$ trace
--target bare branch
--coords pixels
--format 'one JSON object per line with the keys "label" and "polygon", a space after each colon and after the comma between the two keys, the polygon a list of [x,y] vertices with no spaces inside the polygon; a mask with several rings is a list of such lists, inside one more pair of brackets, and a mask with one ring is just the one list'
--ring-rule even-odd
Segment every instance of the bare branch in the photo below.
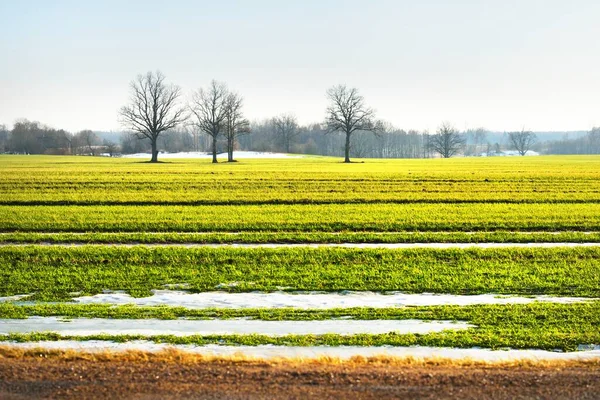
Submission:
{"label": "bare branch", "polygon": [[518,152],[523,157],[535,142],[537,138],[533,132],[523,130],[520,132],[508,132],[509,138],[512,145]]}
{"label": "bare branch", "polygon": [[429,136],[429,147],[434,151],[438,153],[445,158],[449,158],[457,154],[462,148],[465,143],[465,140],[462,134],[457,130],[448,122],[443,122],[438,129],[436,134]]}
{"label": "bare branch", "polygon": [[189,108],[194,117],[193,124],[196,128],[212,137],[213,163],[217,162],[217,138],[226,127],[226,121],[228,114],[227,102],[229,93],[226,84],[213,80],[207,89],[199,89],[193,95]]}
{"label": "bare branch", "polygon": [[277,137],[281,142],[286,152],[290,154],[291,145],[294,140],[298,135],[300,133],[298,125],[297,119],[294,114],[282,114],[272,119],[271,123]]}
{"label": "bare branch", "polygon": [[187,121],[186,109],[179,105],[178,101],[181,95],[181,90],[178,86],[164,84],[165,77],[159,70],[156,73],[149,72],[145,75],[140,75],[130,84],[131,96],[129,105],[121,108],[119,112],[119,119],[122,126],[133,132],[138,139],[150,139],[152,147],[152,155],[151,162],[156,162],[158,154],[157,145],[157,138],[163,132]]}
{"label": "bare branch", "polygon": [[337,85],[327,90],[327,94],[330,104],[326,111],[326,133],[338,132],[342,132],[346,135],[345,154],[345,162],[349,162],[350,138],[353,133],[358,131],[371,132],[377,134],[382,131],[383,124],[375,119],[375,111],[364,104],[364,98],[358,92],[357,88],[349,88],[344,85]]}

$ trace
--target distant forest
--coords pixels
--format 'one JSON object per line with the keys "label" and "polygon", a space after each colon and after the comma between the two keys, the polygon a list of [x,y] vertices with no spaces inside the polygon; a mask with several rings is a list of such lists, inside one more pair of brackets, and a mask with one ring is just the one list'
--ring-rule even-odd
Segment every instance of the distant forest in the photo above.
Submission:
{"label": "distant forest", "polygon": [[[0,152],[19,154],[94,155],[113,155],[151,152],[150,140],[140,140],[129,132],[97,132],[86,130],[75,133],[49,127],[41,123],[19,119],[10,130],[4,125],[0,125]],[[249,132],[236,138],[235,151],[281,152],[333,156],[344,156],[344,135],[340,133],[327,133],[322,124],[299,125],[293,115],[283,115],[268,120],[251,122]],[[439,156],[429,142],[434,135],[427,132],[411,130],[407,131],[389,126],[377,135],[370,132],[355,132],[349,154],[356,158],[427,158]],[[600,126],[589,131],[561,132],[537,132],[530,149],[540,154],[600,154]],[[489,131],[481,128],[459,132],[462,142],[456,155],[461,156],[504,155],[515,150],[508,133]],[[211,148],[211,137],[184,125],[163,133],[158,139],[159,152],[209,152]],[[226,138],[218,140],[218,152],[226,152]],[[282,130],[282,121],[287,122]]]}

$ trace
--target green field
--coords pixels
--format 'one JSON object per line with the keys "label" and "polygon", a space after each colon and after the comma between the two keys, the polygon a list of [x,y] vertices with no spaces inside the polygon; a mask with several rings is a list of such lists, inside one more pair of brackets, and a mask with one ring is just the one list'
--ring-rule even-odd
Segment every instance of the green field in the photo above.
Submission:
{"label": "green field", "polygon": [[70,339],[79,340],[110,340],[119,342],[143,339],[172,344],[210,344],[257,345],[262,344],[307,346],[322,345],[336,346],[343,345],[376,346],[388,345],[399,346],[419,346],[503,348],[533,348],[550,350],[575,351],[580,344],[597,343],[600,339],[600,302],[566,305],[560,304],[546,304],[455,307],[451,306],[398,308],[392,309],[351,309],[318,311],[288,309],[270,310],[188,310],[179,308],[159,307],[101,306],[95,305],[77,306],[69,305],[17,306],[0,306],[0,318],[25,318],[32,315],[52,316],[61,315],[69,318],[86,317],[109,318],[152,318],[171,319],[183,317],[194,318],[237,318],[241,317],[265,320],[319,320],[343,317],[368,320],[387,319],[462,320],[477,326],[464,331],[449,331],[419,335],[414,334],[338,335],[291,335],[280,337],[273,337],[258,335],[233,335],[180,337],[165,335],[154,336],[124,335],[64,336],[54,334],[17,334],[0,336],[0,340],[29,341]]}
{"label": "green field", "polygon": [[172,160],[152,166],[138,160],[80,157],[0,156],[2,171],[0,178],[0,204],[25,205],[79,204],[84,205],[164,205],[274,204],[421,203],[575,203],[592,204],[600,202],[600,167],[595,157],[528,157],[400,160],[369,160],[364,163],[344,164],[335,158],[315,157],[292,159],[243,160],[237,163],[213,165],[206,160]]}
{"label": "green field", "polygon": [[0,253],[1,279],[4,283],[0,296],[6,296],[27,293],[36,293],[38,299],[52,301],[68,299],[73,291],[89,296],[107,290],[124,290],[135,296],[148,296],[152,289],[162,289],[165,285],[186,283],[192,292],[214,291],[221,285],[235,282],[236,286],[226,290],[239,292],[254,291],[275,291],[282,287],[289,291],[391,291],[463,294],[497,293],[504,294],[539,294],[600,297],[600,251],[596,248],[506,249],[411,249],[405,250],[325,248],[313,249],[300,248],[294,249],[168,248],[146,248],[142,246],[131,248],[101,247],[55,248],[30,246],[32,247],[3,247]]}
{"label": "green field", "polygon": [[[157,336],[146,339],[174,343],[337,345],[422,345],[499,348],[503,347],[575,350],[579,344],[600,343],[599,302],[559,304],[406,307],[390,309],[295,310],[291,309],[195,310],[178,307],[148,307],[72,304],[73,293],[93,295],[108,290],[123,290],[134,296],[147,296],[166,285],[185,283],[190,292],[214,291],[228,284],[226,291],[358,291],[457,294],[503,294],[600,297],[600,247],[583,247],[476,249],[401,249],[287,248],[283,249],[148,247],[144,244],[231,243],[527,243],[600,242],[600,164],[597,157],[526,157],[407,160],[367,160],[363,163],[343,164],[337,159],[314,157],[273,160],[263,159],[213,165],[207,160],[169,160],[155,165],[130,159],[83,157],[0,156],[0,297],[31,293],[34,303],[0,303],[0,318],[47,316],[114,318],[188,318],[325,319],[347,317],[358,319],[445,319],[466,321],[477,326],[464,331],[419,335],[298,336],[277,338],[256,335],[182,338]],[[59,340],[55,334],[3,335],[2,340]],[[78,339],[133,340],[139,337],[74,337]],[[140,244],[132,247],[109,246],[118,243]]]}

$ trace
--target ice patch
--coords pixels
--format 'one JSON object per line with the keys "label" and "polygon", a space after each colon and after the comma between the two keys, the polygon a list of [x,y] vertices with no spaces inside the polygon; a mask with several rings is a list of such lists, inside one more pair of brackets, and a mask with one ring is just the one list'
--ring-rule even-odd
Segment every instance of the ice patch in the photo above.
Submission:
{"label": "ice patch", "polygon": [[236,335],[253,334],[270,336],[338,334],[343,335],[366,334],[381,334],[393,332],[404,334],[423,334],[448,330],[463,330],[474,326],[463,322],[443,321],[397,320],[335,320],[313,321],[267,321],[242,319],[220,320],[182,320],[130,319],[125,320],[90,318],[63,319],[58,317],[31,317],[26,319],[0,319],[0,334],[44,332],[55,332],[63,335],[82,336],[103,334],[116,335],[172,335],[179,336],[202,335]]}
{"label": "ice patch", "polygon": [[325,309],[362,307],[381,308],[416,306],[456,305],[461,306],[480,304],[528,304],[534,302],[561,303],[570,303],[583,302],[598,299],[588,298],[539,296],[526,297],[512,296],[504,296],[493,294],[469,295],[431,294],[410,294],[398,292],[383,293],[361,292],[326,293],[320,292],[297,293],[283,292],[266,293],[262,292],[239,293],[217,292],[189,293],[182,291],[162,290],[154,290],[152,296],[141,298],[135,298],[125,293],[109,293],[74,298],[75,302],[83,304],[133,304],[141,306],[153,306],[162,305],[192,308],[280,308]]}
{"label": "ice patch", "polygon": [[373,347],[343,346],[336,347],[320,346],[308,347],[261,345],[257,346],[183,345],[175,345],[161,344],[145,341],[135,341],[124,343],[120,343],[105,341],[57,341],[48,342],[7,343],[6,346],[24,349],[73,350],[93,352],[112,351],[118,352],[134,350],[152,352],[174,349],[207,356],[226,357],[245,357],[249,359],[313,359],[328,357],[345,360],[358,356],[367,357],[391,357],[404,358],[409,357],[423,360],[434,359],[468,360],[486,362],[537,361],[569,361],[600,360],[600,349],[564,353],[541,350],[501,350],[479,349],[440,348],[430,347],[393,347],[389,346]]}

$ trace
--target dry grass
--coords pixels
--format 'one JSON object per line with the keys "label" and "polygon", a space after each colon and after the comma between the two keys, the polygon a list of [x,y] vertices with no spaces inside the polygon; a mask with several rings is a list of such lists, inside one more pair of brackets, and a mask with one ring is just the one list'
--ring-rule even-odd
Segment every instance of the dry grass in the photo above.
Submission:
{"label": "dry grass", "polygon": [[323,365],[339,365],[350,366],[354,365],[423,367],[424,366],[485,367],[515,367],[519,368],[536,367],[558,368],[579,367],[600,368],[600,358],[585,360],[528,360],[496,361],[483,361],[466,358],[462,359],[453,359],[438,357],[393,357],[381,356],[371,357],[355,356],[349,359],[344,359],[333,357],[301,358],[273,358],[263,359],[239,354],[228,356],[220,356],[204,355],[173,348],[167,348],[157,352],[136,350],[118,351],[105,350],[97,351],[67,350],[46,349],[42,348],[24,349],[11,346],[0,346],[0,360],[37,358],[35,359],[50,359],[70,361],[82,360],[100,362],[130,362],[134,363],[155,362],[184,364],[205,363],[240,363],[258,365],[271,365],[275,366],[284,364]]}

